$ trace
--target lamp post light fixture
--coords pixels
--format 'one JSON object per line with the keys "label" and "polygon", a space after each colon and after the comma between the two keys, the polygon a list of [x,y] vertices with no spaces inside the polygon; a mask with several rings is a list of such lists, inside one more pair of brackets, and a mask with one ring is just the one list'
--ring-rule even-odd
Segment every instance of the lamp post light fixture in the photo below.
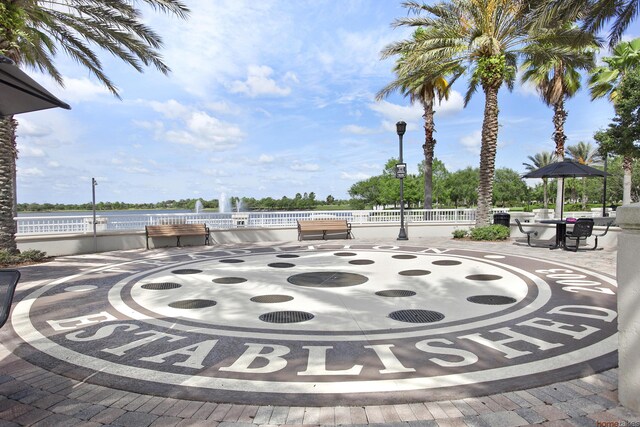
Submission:
{"label": "lamp post light fixture", "polygon": [[400,181],[400,231],[397,240],[408,240],[404,224],[404,189],[403,180],[406,175],[406,165],[403,161],[403,136],[406,131],[406,124],[403,120],[396,123],[396,128],[399,139],[399,162],[396,166],[396,176]]}

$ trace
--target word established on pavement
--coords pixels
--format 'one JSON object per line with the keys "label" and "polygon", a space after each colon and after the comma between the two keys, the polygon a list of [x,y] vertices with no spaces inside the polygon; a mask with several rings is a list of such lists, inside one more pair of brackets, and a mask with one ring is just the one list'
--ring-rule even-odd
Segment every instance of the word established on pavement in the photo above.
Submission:
{"label": "word established on pavement", "polygon": [[616,282],[612,277],[566,264],[508,254],[424,247],[321,244],[222,250],[214,248],[182,250],[145,255],[137,260],[103,265],[48,282],[22,298],[12,312],[12,324],[20,342],[12,351],[30,362],[69,377],[139,393],[236,403],[307,405],[372,404],[449,399],[523,389],[574,378],[617,366]]}

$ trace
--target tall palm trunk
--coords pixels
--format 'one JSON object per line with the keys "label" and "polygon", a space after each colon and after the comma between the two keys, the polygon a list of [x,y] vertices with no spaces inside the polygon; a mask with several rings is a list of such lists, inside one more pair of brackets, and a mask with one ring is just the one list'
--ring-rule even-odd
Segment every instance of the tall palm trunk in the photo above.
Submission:
{"label": "tall palm trunk", "polygon": [[492,198],[493,182],[495,167],[495,160],[499,127],[498,120],[498,93],[501,81],[496,84],[483,84],[483,88],[485,93],[485,101],[484,116],[482,130],[482,141],[480,157],[478,200],[476,219],[476,226],[485,226],[490,224],[490,212],[492,204]]}
{"label": "tall palm trunk", "polygon": [[[567,113],[564,107],[564,98],[562,98],[553,105],[554,109],[554,115],[553,119],[554,127],[554,131],[553,136],[556,148],[555,153],[558,161],[563,161],[564,159],[566,136],[564,132],[564,125],[566,121]],[[564,203],[562,191],[563,187],[563,178],[557,178],[557,188],[555,210],[555,217],[560,217],[562,209]]]}
{"label": "tall palm trunk", "polygon": [[543,178],[543,197],[544,209],[547,209],[548,207],[548,180],[547,178]]}
{"label": "tall palm trunk", "polygon": [[424,209],[432,209],[433,205],[432,201],[433,197],[433,171],[432,171],[434,155],[434,150],[436,141],[433,137],[434,131],[434,101],[433,97],[429,97],[424,100],[423,104],[424,112],[423,116],[424,120],[425,142],[423,146],[422,146],[425,158],[424,167]]}
{"label": "tall palm trunk", "polygon": [[629,156],[623,156],[623,199],[622,204],[626,205],[631,203],[632,173],[633,165],[633,158]]}
{"label": "tall palm trunk", "polygon": [[0,248],[15,252],[17,249],[15,238],[16,230],[16,224],[14,219],[16,157],[17,156],[15,131],[18,123],[11,117],[0,117]]}

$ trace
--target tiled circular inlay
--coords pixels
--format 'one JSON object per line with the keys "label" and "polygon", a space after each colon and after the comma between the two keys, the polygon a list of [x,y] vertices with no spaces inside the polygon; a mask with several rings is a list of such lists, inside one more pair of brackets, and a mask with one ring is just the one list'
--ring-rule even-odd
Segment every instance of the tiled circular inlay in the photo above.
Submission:
{"label": "tiled circular inlay", "polygon": [[310,287],[329,288],[355,286],[362,284],[368,281],[367,277],[363,275],[352,273],[340,272],[323,271],[319,272],[315,272],[303,273],[291,276],[286,280],[290,283],[299,286]]}
{"label": "tiled circular inlay", "polygon": [[148,283],[141,286],[143,289],[154,290],[161,290],[176,289],[182,287],[182,285],[177,283],[167,282],[162,282],[160,283]]}
{"label": "tiled circular inlay", "polygon": [[414,309],[409,309],[405,310],[401,310],[395,311],[389,314],[389,317],[395,320],[404,322],[413,323],[430,323],[437,322],[441,320],[445,317],[442,313],[437,312],[428,310]]}
{"label": "tiled circular inlay", "polygon": [[460,261],[452,260],[437,260],[432,262],[433,265],[447,266],[460,265],[461,263]]}
{"label": "tiled circular inlay", "polygon": [[220,277],[222,278],[218,278],[211,280],[215,283],[222,284],[237,284],[242,283],[247,281],[247,279],[246,278],[238,277]]}
{"label": "tiled circular inlay", "polygon": [[217,305],[216,301],[203,299],[189,299],[187,300],[182,300],[170,303],[169,306],[173,308],[184,309],[195,309],[211,307]]}
{"label": "tiled circular inlay", "polygon": [[293,297],[286,295],[261,295],[250,298],[251,302],[262,303],[280,303],[289,301],[293,300]]}
{"label": "tiled circular inlay", "polygon": [[191,274],[195,274],[202,273],[202,270],[196,269],[179,269],[171,271],[174,274],[184,275]]}
{"label": "tiled circular inlay", "polygon": [[404,290],[395,289],[391,290],[386,290],[375,292],[376,295],[386,297],[408,297],[416,295],[416,292],[408,290]]}
{"label": "tiled circular inlay", "polygon": [[476,275],[471,275],[464,277],[469,280],[484,281],[492,281],[502,279],[502,276],[498,275],[484,274],[474,274]]}
{"label": "tiled circular inlay", "polygon": [[265,322],[272,323],[298,323],[310,320],[314,318],[314,315],[310,313],[301,311],[280,311],[278,312],[272,312],[264,314],[259,316],[259,319]]}
{"label": "tiled circular inlay", "polygon": [[268,264],[269,267],[276,268],[291,268],[295,266],[295,264],[280,262],[275,262],[277,263],[272,263]]}
{"label": "tiled circular inlay", "polygon": [[431,274],[431,272],[427,270],[414,269],[412,270],[408,270],[400,271],[398,274],[405,276],[422,276],[426,275]]}
{"label": "tiled circular inlay", "polygon": [[492,305],[499,305],[512,304],[518,301],[514,298],[505,296],[495,295],[479,295],[473,296],[467,298],[468,301],[479,304]]}

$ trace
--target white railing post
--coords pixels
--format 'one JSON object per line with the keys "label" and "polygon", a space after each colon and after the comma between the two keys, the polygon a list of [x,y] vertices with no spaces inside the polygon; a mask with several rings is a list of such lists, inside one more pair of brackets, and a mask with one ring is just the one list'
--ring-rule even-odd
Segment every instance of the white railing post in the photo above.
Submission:
{"label": "white railing post", "polygon": [[621,230],[618,239],[617,266],[618,298],[619,362],[619,400],[626,407],[635,411],[640,411],[640,276],[638,272],[638,253],[640,253],[640,203],[636,203],[617,208],[616,221]]}

